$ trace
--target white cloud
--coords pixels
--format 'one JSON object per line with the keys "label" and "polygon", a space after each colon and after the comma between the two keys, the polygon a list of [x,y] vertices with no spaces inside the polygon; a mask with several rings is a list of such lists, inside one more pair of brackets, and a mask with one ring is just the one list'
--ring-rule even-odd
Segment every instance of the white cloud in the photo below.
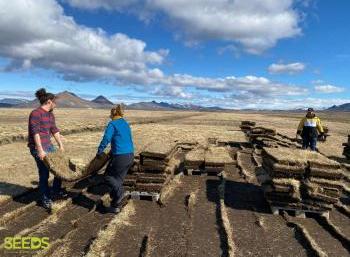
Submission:
{"label": "white cloud", "polygon": [[0,99],[5,98],[18,98],[29,99],[33,99],[34,97],[35,92],[33,91],[22,91],[24,90],[19,91],[3,90],[1,90],[0,93]]}
{"label": "white cloud", "polygon": [[[53,0],[15,0],[0,2],[1,13],[0,18],[0,52],[1,56],[11,59],[12,63],[6,67],[8,71],[25,68],[41,68],[53,70],[62,75],[63,79],[79,81],[100,80],[107,80],[118,84],[123,83],[131,85],[158,86],[168,86],[167,92],[180,96],[187,97],[179,88],[192,87],[202,90],[221,92],[235,91],[267,96],[272,95],[283,95],[298,94],[305,91],[302,88],[276,83],[262,77],[254,77],[256,76],[216,78],[196,77],[186,74],[165,75],[159,68],[149,68],[149,65],[161,65],[168,52],[167,50],[160,50],[156,52],[145,51],[146,43],[140,40],[130,38],[126,35],[118,33],[110,36],[100,29],[95,30],[78,24],[72,18],[65,15],[61,6]],[[242,7],[249,8],[242,3]]]}
{"label": "white cloud", "polygon": [[305,64],[298,62],[294,62],[296,63],[282,64],[284,63],[275,64],[275,63],[270,65],[268,68],[269,73],[274,74],[280,74],[284,73],[289,74],[294,74],[299,73],[305,70],[306,66]]}
{"label": "white cloud", "polygon": [[185,92],[183,88],[174,86],[170,86],[164,87],[156,87],[156,89],[152,92],[155,94],[161,96],[174,97],[184,99],[188,99],[192,98],[192,94]]}
{"label": "white cloud", "polygon": [[[113,35],[109,35],[101,29],[93,29],[77,24],[72,17],[65,15],[61,6],[53,0],[13,0],[0,2],[0,56],[12,61],[7,67],[7,71],[40,68],[58,73],[63,79],[77,81],[88,81],[105,80],[116,85],[125,84],[135,88],[140,88],[145,92],[161,97],[166,96],[178,99],[195,101],[203,98],[197,96],[205,93],[212,96],[213,100],[219,99],[217,104],[226,104],[221,97],[226,94],[234,96],[234,100],[243,108],[250,100],[252,104],[265,103],[272,99],[281,99],[287,96],[303,95],[308,94],[308,90],[300,86],[285,84],[269,80],[268,78],[250,75],[239,77],[232,76],[222,77],[203,77],[186,74],[164,74],[160,67],[168,53],[168,50],[146,51],[146,43],[140,40],[131,38],[124,34],[118,33]],[[289,1],[282,1],[274,7],[275,1],[268,1],[272,3],[260,8],[268,13],[282,9]],[[256,7],[250,7],[239,1],[234,2],[250,14]],[[219,11],[232,3],[223,0],[219,0]],[[166,2],[157,0],[153,2],[165,9]],[[199,5],[197,1],[189,2],[192,9]],[[213,5],[213,1],[207,1],[208,6]],[[207,22],[211,22],[212,18],[209,14]],[[91,4],[99,4],[91,0]],[[248,16],[247,23],[251,22]],[[199,6],[197,11],[203,9]]]}
{"label": "white cloud", "polygon": [[92,10],[96,9],[101,8],[109,10],[121,10],[123,9],[139,2],[139,0],[63,0],[64,2],[68,2],[71,6],[86,9]]}
{"label": "white cloud", "polygon": [[314,87],[316,92],[323,93],[340,93],[344,91],[345,91],[345,89],[341,87],[336,86],[328,84],[323,84],[321,85],[317,85]]}
{"label": "white cloud", "polygon": [[165,15],[172,25],[177,30],[173,33],[179,38],[184,38],[188,45],[195,44],[201,41],[212,40],[222,40],[226,42],[233,42],[242,45],[245,51],[255,54],[259,54],[275,45],[280,40],[286,38],[294,37],[301,34],[301,28],[299,27],[300,17],[297,10],[293,6],[293,0],[208,0],[194,0],[190,1],[186,0],[148,0],[144,1],[138,0],[65,0],[73,6],[88,9],[104,8],[109,10],[113,9],[118,11],[124,9],[138,14],[141,19],[148,21],[151,15],[156,16],[159,12]]}
{"label": "white cloud", "polygon": [[248,95],[259,97],[283,96],[290,95],[300,95],[304,94],[308,92],[305,88],[297,86],[278,83],[279,82],[274,82],[266,78],[253,76],[237,77],[232,76],[221,78],[195,77],[190,75],[182,74],[174,74],[174,75],[166,77],[161,81],[161,84],[165,85],[181,87],[191,87],[195,88],[199,90],[204,90],[214,92],[234,92],[241,95],[243,94]]}
{"label": "white cloud", "polygon": [[11,59],[12,63],[6,67],[8,71],[19,69],[28,69],[32,67],[51,69],[63,75],[65,79],[75,80],[106,79],[112,77],[116,80],[122,82],[138,81],[139,73],[152,78],[158,70],[148,68],[148,65],[160,65],[167,54],[167,50],[160,50],[156,52],[146,51],[146,43],[140,40],[130,38],[126,35],[119,33],[110,36],[101,29],[93,29],[77,24],[72,17],[66,16],[61,6],[53,0],[13,0],[13,1],[0,1],[0,52],[1,56]]}
{"label": "white cloud", "polygon": [[213,104],[217,104],[220,103],[220,106],[232,109],[253,109],[282,110],[305,109],[311,107],[315,108],[317,112],[319,110],[331,107],[333,105],[339,105],[350,102],[350,98],[328,98],[326,99],[310,97],[286,98],[278,98],[280,97],[266,99],[262,98],[258,98],[240,99],[235,96],[229,95],[223,101],[222,99],[208,98],[207,101]]}

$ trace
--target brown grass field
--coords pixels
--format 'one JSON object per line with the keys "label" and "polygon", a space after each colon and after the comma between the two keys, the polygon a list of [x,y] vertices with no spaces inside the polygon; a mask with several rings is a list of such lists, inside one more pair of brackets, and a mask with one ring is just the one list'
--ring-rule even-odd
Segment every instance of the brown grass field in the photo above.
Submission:
{"label": "brown grass field", "polygon": [[[296,128],[304,113],[272,112],[224,112],[126,111],[125,118],[131,123],[136,156],[145,151],[168,151],[169,145],[185,144],[206,149],[207,159],[221,160],[220,156],[207,156],[213,142],[230,142],[230,146],[221,147],[220,151],[228,150],[224,160],[231,165],[225,165],[223,179],[216,176],[189,176],[177,174],[164,188],[160,203],[141,200],[130,200],[118,216],[102,213],[96,210],[95,197],[89,190],[93,179],[88,178],[76,183],[64,183],[70,194],[68,199],[55,203],[54,212],[49,214],[36,204],[38,176],[34,161],[26,145],[27,121],[30,109],[1,109],[0,117],[0,256],[160,256],[350,256],[350,209],[349,186],[331,212],[329,218],[307,213],[307,218],[299,218],[288,212],[273,216],[257,178],[259,168],[256,159],[261,158],[259,150],[248,145],[248,140],[239,127],[242,120],[256,121],[257,125],[272,128],[292,142],[296,134]],[[59,109],[55,111],[57,125],[62,131],[66,154],[84,163],[94,157],[105,126],[108,121],[108,110]],[[324,125],[328,125],[330,132],[327,141],[318,143],[319,152],[326,157],[345,163],[349,162],[342,156],[343,146],[350,132],[350,115],[346,113],[323,113],[318,113]],[[3,240],[7,236],[49,236],[50,248],[41,250],[17,253],[4,249]],[[232,162],[226,160],[229,156],[233,157]],[[239,160],[235,161],[238,152]]]}

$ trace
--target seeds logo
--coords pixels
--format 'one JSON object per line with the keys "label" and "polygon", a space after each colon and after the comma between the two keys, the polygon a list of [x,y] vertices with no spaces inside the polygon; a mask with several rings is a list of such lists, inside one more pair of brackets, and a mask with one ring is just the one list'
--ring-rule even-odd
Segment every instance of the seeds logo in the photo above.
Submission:
{"label": "seeds logo", "polygon": [[7,250],[38,250],[45,249],[49,247],[49,238],[47,237],[5,237],[4,240],[4,248]]}

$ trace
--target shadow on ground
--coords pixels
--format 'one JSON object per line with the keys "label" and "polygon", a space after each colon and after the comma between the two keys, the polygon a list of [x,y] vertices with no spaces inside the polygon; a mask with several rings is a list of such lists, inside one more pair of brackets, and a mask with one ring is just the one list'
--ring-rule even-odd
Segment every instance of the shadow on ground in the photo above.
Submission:
{"label": "shadow on ground", "polygon": [[[240,210],[246,210],[253,211],[261,213],[270,213],[270,210],[268,204],[265,199],[261,187],[250,183],[234,181],[232,180],[226,180],[225,185],[225,203],[226,207],[235,209]],[[209,201],[217,202],[219,197],[211,192],[215,189],[217,192],[220,181],[214,180],[209,179],[207,182],[207,197]]]}
{"label": "shadow on ground", "polygon": [[38,197],[38,193],[36,188],[21,186],[23,185],[14,184],[6,182],[0,182],[0,195],[14,196],[11,198],[15,201],[26,204],[30,203]]}

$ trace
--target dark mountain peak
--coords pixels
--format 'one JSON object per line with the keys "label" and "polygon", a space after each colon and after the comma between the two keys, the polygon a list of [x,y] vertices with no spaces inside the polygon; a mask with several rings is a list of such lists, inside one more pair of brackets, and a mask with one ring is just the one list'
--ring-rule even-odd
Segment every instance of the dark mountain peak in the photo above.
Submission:
{"label": "dark mountain peak", "polygon": [[92,101],[92,102],[105,105],[114,105],[113,102],[112,102],[102,95],[100,95],[93,100]]}
{"label": "dark mountain peak", "polygon": [[69,96],[78,97],[75,93],[65,90],[65,91],[58,93],[57,96]]}
{"label": "dark mountain peak", "polygon": [[346,111],[344,112],[350,111],[350,103],[346,103],[341,105],[336,106],[338,105],[334,105],[326,110],[330,111]]}

